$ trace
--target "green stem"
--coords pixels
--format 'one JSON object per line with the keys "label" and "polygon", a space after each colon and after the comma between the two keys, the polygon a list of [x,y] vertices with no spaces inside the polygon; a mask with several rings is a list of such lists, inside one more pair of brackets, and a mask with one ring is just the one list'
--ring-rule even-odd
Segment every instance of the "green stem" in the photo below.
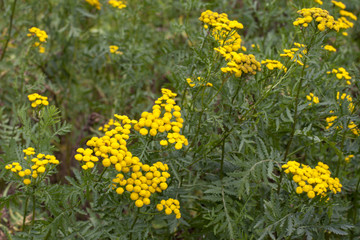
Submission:
{"label": "green stem", "polygon": [[25,203],[23,218],[22,229],[23,232],[25,229],[25,224],[27,209],[28,208],[29,196],[27,196]]}
{"label": "green stem", "polygon": [[[200,128],[202,116],[207,108],[207,107],[219,93],[224,85],[225,81],[226,83],[227,77],[226,79],[222,81],[222,85],[221,86],[216,93],[205,106],[203,103],[204,91],[202,93],[202,109],[200,113],[199,120],[197,126],[195,137],[193,139],[191,143],[187,149],[184,153],[183,155],[184,157],[193,146],[194,145],[200,130]],[[204,87],[203,90],[205,89]]]}
{"label": "green stem", "polygon": [[[286,162],[287,157],[293,140],[296,127],[296,125],[298,118],[298,108],[299,98],[301,87],[304,77],[304,72],[306,65],[306,59],[305,59],[301,74],[300,79],[298,83],[299,84],[298,87],[296,95],[295,103],[295,107],[294,120],[290,137],[289,141],[287,145],[283,160],[283,162]],[[280,185],[280,182],[279,183]]]}
{"label": "green stem", "polygon": [[14,0],[11,11],[10,21],[9,28],[9,33],[7,38],[4,44],[2,54],[0,58],[0,61],[2,61],[5,55],[5,53],[7,49],[9,41],[10,41],[12,29],[13,23],[13,21],[15,10],[17,0]]}
{"label": "green stem", "polygon": [[220,177],[222,180],[224,175],[223,170],[224,160],[225,150],[225,137],[222,143],[222,151],[221,155],[220,170]]}
{"label": "green stem", "polygon": [[36,201],[35,190],[35,188],[33,188],[32,199],[33,203],[32,214],[32,222],[30,223],[34,224],[35,218]]}
{"label": "green stem", "polygon": [[132,240],[132,232],[134,227],[139,215],[140,208],[137,208],[137,211],[135,213],[135,217],[130,229],[130,232],[129,239]]}
{"label": "green stem", "polygon": [[109,167],[105,167],[101,173],[97,181],[96,182],[95,186],[93,187],[97,186],[96,185],[101,179],[103,175],[106,171],[108,168]]}

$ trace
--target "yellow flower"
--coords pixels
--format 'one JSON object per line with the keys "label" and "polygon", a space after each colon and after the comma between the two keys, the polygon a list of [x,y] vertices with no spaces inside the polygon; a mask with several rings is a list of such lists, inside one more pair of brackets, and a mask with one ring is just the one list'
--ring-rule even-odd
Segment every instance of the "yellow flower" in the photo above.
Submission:
{"label": "yellow flower", "polygon": [[352,155],[349,155],[346,157],[345,158],[346,163],[349,163],[352,158],[354,158],[354,155],[350,154]]}
{"label": "yellow flower", "polygon": [[33,108],[37,108],[35,107],[43,105],[45,106],[49,105],[48,98],[44,96],[42,96],[36,93],[35,93],[28,95],[28,98],[31,103],[32,101],[31,105]]}
{"label": "yellow flower", "polygon": [[111,6],[115,8],[122,9],[126,7],[126,3],[125,1],[113,0],[109,0],[108,2]]}
{"label": "yellow flower", "polygon": [[285,73],[287,70],[287,68],[280,62],[276,60],[273,60],[268,59],[261,61],[261,64],[266,64],[266,67],[270,70],[272,70],[276,68],[280,70],[283,70]]}
{"label": "yellow flower", "polygon": [[312,103],[318,104],[319,102],[318,96],[317,98],[313,93],[311,93],[305,97],[308,99],[306,100],[310,101],[309,105],[312,105]]}
{"label": "yellow flower", "polygon": [[93,6],[97,9],[100,10],[101,9],[101,5],[99,1],[100,0],[85,0],[86,2]]}
{"label": "yellow flower", "polygon": [[357,17],[352,13],[345,10],[340,10],[340,15],[347,17],[349,17],[354,20],[357,21]]}
{"label": "yellow flower", "polygon": [[40,28],[33,27],[28,30],[30,32],[26,35],[29,37],[37,37],[39,42],[35,42],[34,45],[34,46],[39,48],[39,52],[42,53],[46,52],[45,51],[45,47],[42,46],[42,43],[46,42],[46,41],[48,37],[47,33],[45,31],[38,29]]}
{"label": "yellow flower", "polygon": [[29,185],[31,182],[31,180],[29,179],[24,179],[23,182],[25,185]]}
{"label": "yellow flower", "polygon": [[330,175],[331,174],[328,165],[318,161],[318,165],[314,168],[312,168],[304,164],[301,164],[295,161],[290,161],[282,166],[286,174],[293,174],[293,181],[298,184],[296,191],[297,194],[307,193],[308,198],[312,199],[317,195],[321,195],[321,197],[326,197],[326,192],[329,190],[335,194],[341,191],[342,186],[338,178],[331,178]]}
{"label": "yellow flower", "polygon": [[110,53],[121,55],[123,55],[123,52],[119,51],[118,52],[119,47],[115,45],[110,45],[109,48]]}
{"label": "yellow flower", "polygon": [[331,2],[336,6],[342,9],[345,9],[346,7],[347,6],[343,3],[339,1],[335,1],[333,0]]}
{"label": "yellow flower", "polygon": [[336,48],[335,48],[331,45],[326,45],[322,47],[324,48],[324,49],[331,52],[336,52],[337,51]]}

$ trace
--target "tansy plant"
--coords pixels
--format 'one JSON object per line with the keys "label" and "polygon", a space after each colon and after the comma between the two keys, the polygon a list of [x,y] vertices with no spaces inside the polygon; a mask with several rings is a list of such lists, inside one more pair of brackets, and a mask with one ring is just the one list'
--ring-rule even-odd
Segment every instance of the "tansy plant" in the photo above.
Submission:
{"label": "tansy plant", "polygon": [[[360,234],[360,186],[359,75],[356,36],[360,35],[357,19],[360,11],[357,0],[249,1],[151,1],[145,0],[123,1],[114,0],[48,1],[15,1],[0,3],[4,18],[0,23],[2,34],[0,57],[0,165],[1,212],[0,227],[8,239],[284,239],[357,239]],[[65,120],[73,125],[72,132]]]}
{"label": "tansy plant", "polygon": [[[8,151],[8,155],[9,163],[4,167],[7,171],[7,181],[16,187],[17,194],[13,196],[22,202],[23,210],[21,229],[24,231],[26,226],[30,222],[25,219],[31,218],[30,224],[35,224],[37,211],[41,212],[44,199],[41,198],[42,193],[48,186],[50,177],[56,172],[56,167],[61,163],[52,153],[55,147],[51,144],[58,142],[58,136],[63,135],[69,131],[70,125],[60,123],[59,112],[54,106],[49,105],[48,98],[37,93],[28,95],[28,99],[31,103],[31,108],[27,102],[26,106],[19,110],[19,118],[22,126],[16,130],[22,137],[23,143],[30,147],[23,149],[14,155],[14,142],[10,142],[10,147]],[[32,213],[29,215],[28,209],[31,200]],[[35,109],[40,105],[41,109]]]}
{"label": "tansy plant", "polygon": [[[82,169],[87,170],[94,168],[96,164],[101,162],[103,168],[99,181],[104,174],[110,167],[112,175],[112,182],[109,182],[110,187],[120,195],[124,194],[134,201],[136,207],[140,208],[151,203],[151,199],[159,199],[153,195],[164,192],[168,187],[167,179],[171,177],[168,165],[161,162],[151,163],[147,164],[142,160],[143,154],[137,157],[128,149],[132,146],[128,143],[135,140],[136,136],[131,131],[136,131],[141,134],[137,136],[148,137],[147,144],[160,138],[159,144],[165,147],[170,144],[174,144],[175,149],[179,150],[188,144],[188,140],[180,133],[184,121],[181,117],[181,109],[176,103],[174,99],[177,95],[168,89],[162,89],[163,95],[155,101],[152,112],[142,112],[140,120],[131,120],[128,116],[115,114],[115,120],[112,119],[98,130],[105,132],[103,137],[93,137],[85,144],[89,147],[85,149],[81,148],[77,149],[77,153],[74,158],[81,163]],[[174,212],[177,219],[181,217],[179,201],[168,200],[162,205],[156,208],[160,211],[165,208],[165,214],[169,215]]]}

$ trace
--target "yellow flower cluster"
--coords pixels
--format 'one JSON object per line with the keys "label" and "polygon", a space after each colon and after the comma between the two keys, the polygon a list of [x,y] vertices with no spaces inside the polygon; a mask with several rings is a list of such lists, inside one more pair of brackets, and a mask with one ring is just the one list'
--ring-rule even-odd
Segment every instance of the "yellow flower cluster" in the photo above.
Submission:
{"label": "yellow flower cluster", "polygon": [[122,9],[126,7],[126,3],[125,1],[113,0],[109,0],[109,2],[108,2],[112,7]]}
{"label": "yellow flower cluster", "polygon": [[35,149],[31,147],[28,148],[23,150],[23,152],[24,152],[26,156],[25,155],[24,159],[27,159],[27,156],[34,155],[35,153]]}
{"label": "yellow flower cluster", "polygon": [[[14,162],[5,166],[5,169],[12,171],[13,173],[17,173],[18,177],[24,178],[23,182],[25,185],[29,185],[31,183],[30,174],[33,179],[37,178],[39,174],[43,174],[47,169],[51,170],[54,166],[59,164],[59,162],[54,155],[47,155],[40,153],[35,156],[37,157],[31,158],[29,162],[28,160],[26,165],[30,165],[32,161],[33,165],[29,168],[25,170],[18,162]],[[27,156],[30,156],[35,155],[35,149],[30,147],[22,151],[27,155],[23,159],[27,160]],[[47,168],[48,164],[52,164],[51,166]]]}
{"label": "yellow flower cluster", "polygon": [[354,155],[350,154],[352,155],[349,155],[346,157],[345,158],[346,163],[349,163],[352,158],[354,158]]}
{"label": "yellow flower cluster", "polygon": [[149,205],[151,195],[156,192],[160,193],[168,188],[168,184],[166,182],[170,175],[167,171],[169,170],[168,165],[161,162],[157,162],[151,166],[147,164],[142,164],[138,158],[130,166],[131,172],[130,177],[126,179],[126,177],[121,173],[117,174],[113,181],[112,185],[118,194],[123,194],[125,190],[130,193],[130,199],[134,201],[136,206],[140,208],[144,205]]}
{"label": "yellow flower cluster", "polygon": [[[157,162],[151,165],[143,164],[138,157],[134,156],[127,148],[127,141],[132,128],[142,135],[148,135],[155,136],[159,133],[167,132],[167,136],[168,140],[161,140],[160,145],[168,145],[168,143],[175,143],[175,149],[181,149],[183,145],[188,145],[188,141],[184,136],[180,134],[180,130],[183,126],[183,120],[180,113],[181,109],[176,103],[174,99],[177,95],[170,90],[164,88],[162,91],[163,96],[156,100],[151,113],[147,112],[143,112],[139,120],[131,120],[128,116],[115,114],[115,119],[110,119],[107,124],[98,129],[105,132],[103,137],[92,137],[86,144],[89,148],[84,149],[82,148],[77,149],[77,154],[73,157],[80,162],[84,170],[90,169],[94,167],[96,162],[99,162],[102,158],[102,165],[107,168],[113,166],[118,173],[112,182],[112,186],[118,194],[122,194],[126,191],[130,193],[130,197],[138,208],[150,204],[150,195],[156,192],[160,193],[168,188],[166,181],[170,177],[168,165],[161,162]],[[176,121],[170,121],[174,117]]]}
{"label": "yellow flower cluster", "polygon": [[[332,126],[337,118],[339,118],[335,115],[328,117],[326,119],[327,124],[326,129],[329,129],[331,126],[332,128]],[[333,111],[330,111],[330,113],[333,113]]]}
{"label": "yellow flower cluster", "polygon": [[219,47],[213,49],[220,53],[228,62],[227,67],[221,68],[221,72],[235,74],[236,77],[240,77],[243,73],[248,74],[246,73],[256,74],[256,71],[261,71],[261,64],[256,60],[253,54],[248,55],[236,52],[240,49],[246,52],[246,48],[241,46],[241,38],[237,31],[238,29],[242,29],[243,25],[235,20],[231,21],[228,18],[227,14],[223,13],[221,14],[207,10],[201,14],[199,20],[205,24],[204,27],[206,29],[211,25],[211,33],[212,35],[218,43]]}
{"label": "yellow flower cluster", "polygon": [[320,5],[322,5],[324,3],[320,0],[313,0]]}
{"label": "yellow flower cluster", "polygon": [[313,93],[310,93],[310,94],[306,96],[306,98],[309,102],[310,101],[309,105],[312,105],[312,103],[318,104],[319,102],[318,96],[317,98]]}
{"label": "yellow flower cluster", "polygon": [[336,20],[335,20],[333,16],[331,16],[327,10],[324,10],[320,8],[305,8],[298,11],[298,12],[302,17],[296,19],[293,23],[294,26],[298,26],[300,25],[305,28],[309,26],[310,23],[314,21],[317,23],[317,27],[319,31],[323,31],[327,28],[332,29],[338,32],[341,29],[346,29],[352,27],[353,27],[353,23],[349,22],[345,17],[342,17]]}
{"label": "yellow flower cluster", "polygon": [[180,205],[179,201],[175,199],[170,198],[167,200],[162,200],[160,204],[157,204],[156,208],[160,211],[164,210],[166,215],[169,215],[173,213],[175,214],[177,219],[181,218],[181,214],[179,208],[180,210]]}
{"label": "yellow flower cluster", "polygon": [[284,70],[285,73],[287,70],[287,68],[280,62],[276,60],[273,60],[267,59],[262,61],[261,60],[261,64],[266,64],[266,67],[270,70],[274,70],[276,68],[280,70]]}
{"label": "yellow flower cluster", "polygon": [[29,37],[37,36],[35,37],[37,37],[39,41],[36,41],[34,44],[35,47],[39,47],[39,51],[40,53],[44,53],[45,51],[45,47],[42,46],[42,43],[46,42],[46,41],[48,37],[47,33],[43,30],[38,29],[40,28],[33,27],[28,30],[30,32],[26,35]]}
{"label": "yellow flower cluster", "polygon": [[332,52],[336,52],[337,51],[336,48],[335,48],[331,45],[326,45],[322,47],[324,48],[322,49]]}
{"label": "yellow flower cluster", "polygon": [[[212,87],[213,85],[212,83],[208,82],[206,82],[204,78],[198,77],[197,77],[196,81],[198,84],[198,86],[203,87],[203,86]],[[192,88],[196,86],[196,83],[192,81],[192,79],[191,78],[187,78],[186,80],[189,86]]]}
{"label": "yellow flower cluster", "polygon": [[85,0],[86,2],[90,4],[90,5],[95,7],[96,9],[100,10],[101,9],[101,5],[99,1],[100,0]]}
{"label": "yellow flower cluster", "polygon": [[110,45],[109,48],[110,53],[118,54],[119,55],[123,55],[123,52],[119,51],[118,52],[119,47],[115,45]]}
{"label": "yellow flower cluster", "polygon": [[254,75],[256,74],[256,71],[261,71],[261,63],[256,60],[254,55],[252,54],[246,54],[234,52],[229,53],[229,54],[225,53],[220,49],[214,49],[224,56],[226,60],[229,60],[226,67],[221,68],[221,71],[225,73],[231,73],[235,74],[236,77],[241,77],[243,73],[246,74],[250,73]]}
{"label": "yellow flower cluster", "polygon": [[220,14],[216,12],[212,12],[211,10],[207,10],[201,13],[199,20],[204,23],[204,28],[207,29],[211,26],[211,34],[224,49],[228,53],[238,51],[241,47],[241,43],[242,41],[240,36],[236,30],[239,29],[243,29],[243,25],[235,20],[232,21],[228,19],[228,15],[224,13]]}
{"label": "yellow flower cluster", "polygon": [[185,136],[180,134],[181,129],[184,121],[181,117],[181,108],[176,103],[174,99],[178,94],[173,93],[167,89],[162,89],[162,96],[155,101],[155,105],[152,107],[153,111],[151,112],[143,112],[138,122],[134,125],[134,129],[142,135],[148,135],[155,136],[159,133],[167,132],[167,140],[163,138],[160,142],[160,145],[165,146],[169,144],[175,144],[175,149],[179,150],[184,146],[182,145],[188,146],[188,141]]}
{"label": "yellow flower cluster", "polygon": [[41,105],[47,106],[49,104],[48,99],[47,97],[39,95],[38,93],[35,93],[28,95],[28,98],[31,103],[31,107],[35,108],[40,105]]}
{"label": "yellow flower cluster", "polygon": [[199,18],[200,22],[201,21],[205,24],[204,27],[206,30],[209,26],[207,25],[209,25],[214,28],[217,28],[218,30],[225,29],[230,32],[233,29],[243,29],[243,25],[235,20],[232,21],[228,19],[228,15],[226,13],[222,13],[220,14],[216,12],[214,12],[210,10],[206,10],[206,11],[201,13],[201,15]]}
{"label": "yellow flower cluster", "polygon": [[357,17],[352,13],[348,11],[344,10],[341,10],[339,11],[340,15],[351,18],[352,19],[356,21],[357,21]]}
{"label": "yellow flower cluster", "polygon": [[348,72],[342,67],[341,67],[337,69],[332,69],[332,71],[328,71],[327,74],[332,74],[330,73],[336,74],[336,78],[340,80],[342,79],[346,80],[346,84],[349,85],[351,85],[351,81],[350,80],[351,78]]}
{"label": "yellow flower cluster", "polygon": [[282,57],[288,57],[292,60],[297,63],[301,66],[303,66],[304,65],[302,61],[296,59],[295,57],[298,56],[301,58],[302,58],[304,57],[302,56],[307,54],[306,46],[304,44],[296,43],[295,41],[294,46],[296,46],[290,49],[284,49],[283,52],[285,52],[279,55]]}
{"label": "yellow flower cluster", "polygon": [[322,162],[318,162],[318,164],[314,169],[307,165],[299,163],[295,161],[290,161],[282,166],[286,174],[292,174],[292,179],[299,186],[295,189],[297,194],[302,194],[304,191],[310,199],[314,198],[316,195],[320,195],[321,197],[325,197],[327,192],[331,191],[335,194],[341,191],[342,186],[338,178],[334,178],[330,177],[331,173],[328,166]]}
{"label": "yellow flower cluster", "polygon": [[336,6],[342,9],[345,9],[346,7],[347,6],[343,3],[339,1],[335,1],[333,0],[331,2]]}
{"label": "yellow flower cluster", "polygon": [[[87,141],[86,145],[91,148],[84,149],[82,148],[77,149],[78,154],[75,155],[74,158],[82,163],[82,168],[85,170],[93,168],[95,164],[94,163],[98,162],[100,157],[102,158],[102,165],[105,167],[110,167],[112,163],[118,171],[128,172],[130,171],[129,167],[130,167],[132,163],[138,161],[138,157],[133,157],[131,152],[127,148],[127,144],[126,140],[129,139],[130,129],[132,128],[131,123],[134,123],[126,116],[114,115],[120,121],[115,121],[111,119],[103,128],[105,135],[101,137],[93,137]],[[110,127],[114,127],[113,129],[109,130]]]}

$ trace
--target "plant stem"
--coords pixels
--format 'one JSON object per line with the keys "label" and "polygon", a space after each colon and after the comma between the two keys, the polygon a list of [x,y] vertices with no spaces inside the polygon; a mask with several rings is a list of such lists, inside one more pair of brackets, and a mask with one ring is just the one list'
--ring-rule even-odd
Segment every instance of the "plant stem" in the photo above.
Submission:
{"label": "plant stem", "polygon": [[32,220],[31,224],[34,224],[35,218],[36,201],[35,190],[35,188],[33,188],[32,199],[33,203],[32,214]]}
{"label": "plant stem", "polygon": [[22,229],[23,232],[25,228],[26,213],[27,213],[28,204],[29,200],[29,196],[27,196],[25,203],[23,218]]}
{"label": "plant stem", "polygon": [[223,170],[224,161],[225,149],[225,141],[226,143],[225,139],[226,139],[225,137],[222,143],[222,151],[221,155],[220,170],[220,177],[222,180],[224,175]]}
{"label": "plant stem", "polygon": [[15,10],[17,0],[14,0],[11,11],[13,12],[11,12],[9,28],[9,33],[7,38],[4,44],[2,53],[0,59],[0,61],[2,61],[5,55],[5,53],[7,49],[9,41],[10,41],[12,29],[13,23],[13,21]]}
{"label": "plant stem", "polygon": [[[304,77],[304,72],[306,65],[306,59],[305,59],[301,74],[300,79],[298,83],[299,84],[298,87],[296,95],[295,103],[295,107],[294,120],[290,137],[289,141],[287,145],[283,160],[283,162],[286,162],[286,159],[288,155],[290,148],[291,145],[293,140],[296,127],[296,125],[298,118],[298,108],[299,98],[301,87]],[[281,176],[280,179],[281,181]],[[280,185],[280,182],[279,183]]]}
{"label": "plant stem", "polygon": [[[96,180],[96,184],[100,181],[103,175],[106,171],[108,168],[109,167],[105,167],[101,173],[97,181]],[[94,188],[96,186],[95,184]]]}
{"label": "plant stem", "polygon": [[139,214],[139,212],[140,208],[137,208],[137,211],[136,211],[134,220],[131,226],[130,231],[129,239],[132,240],[132,231],[138,218]]}

